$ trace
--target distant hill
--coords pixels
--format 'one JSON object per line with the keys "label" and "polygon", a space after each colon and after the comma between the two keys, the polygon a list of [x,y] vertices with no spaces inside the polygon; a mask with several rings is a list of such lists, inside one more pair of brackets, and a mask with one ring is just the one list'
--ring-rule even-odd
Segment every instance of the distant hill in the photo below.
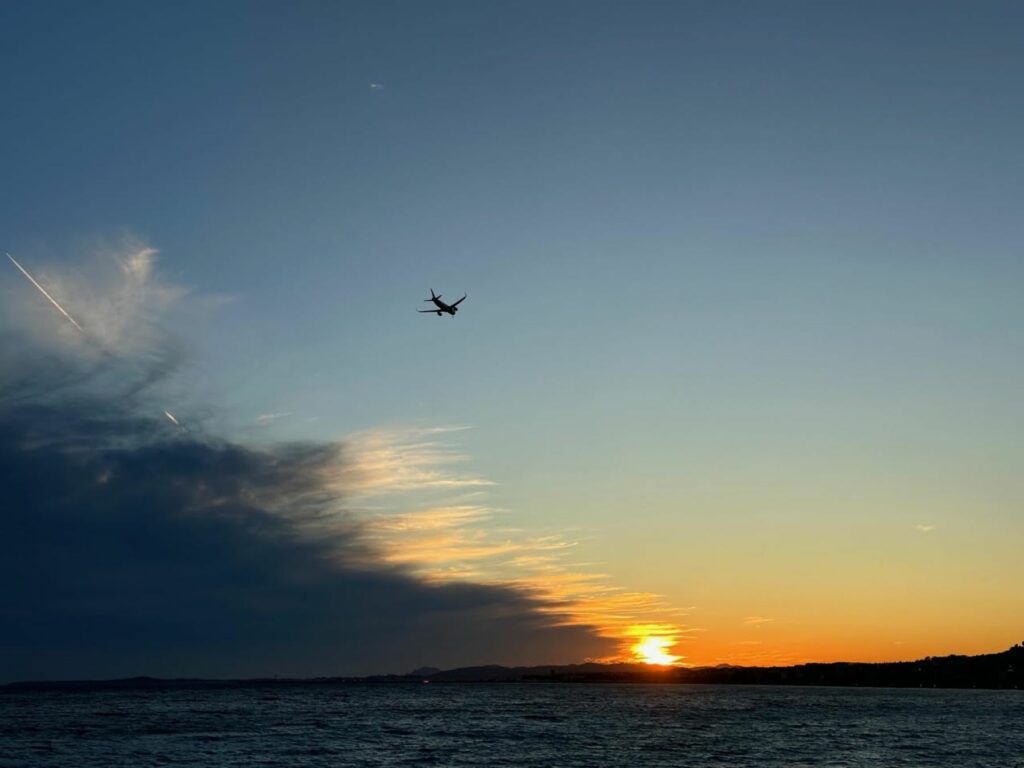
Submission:
{"label": "distant hill", "polygon": [[780,667],[746,667],[726,665],[695,668],[658,667],[642,664],[586,664],[521,667],[486,666],[454,669],[426,675],[390,676],[366,679],[379,680],[423,679],[432,682],[531,682],[544,681],[598,683],[665,683],[805,685],[1024,689],[1024,645],[1018,645],[1000,653],[972,656],[929,657],[915,661],[880,663],[838,662],[830,663],[814,663]]}
{"label": "distant hill", "polygon": [[526,683],[547,682],[597,684],[620,683],[775,685],[1024,689],[1024,645],[1018,645],[1000,653],[972,656],[927,657],[916,661],[880,663],[841,662],[804,664],[784,667],[742,667],[725,665],[695,668],[661,667],[632,663],[601,664],[597,663],[511,667],[492,665],[442,670],[432,667],[422,667],[408,674],[361,677],[330,677],[303,679],[260,679],[238,680],[162,679],[143,677],[118,680],[84,681],[20,682],[0,686],[0,691],[39,690],[74,690],[106,688],[152,689],[320,685],[367,683],[373,684],[454,683]]}
{"label": "distant hill", "polygon": [[953,655],[942,657],[927,657],[916,661],[881,663],[814,663],[785,667],[747,667],[713,668],[681,670],[678,674],[681,682],[701,683],[901,687],[1024,689],[1024,645],[1018,645],[1000,653],[973,656]]}

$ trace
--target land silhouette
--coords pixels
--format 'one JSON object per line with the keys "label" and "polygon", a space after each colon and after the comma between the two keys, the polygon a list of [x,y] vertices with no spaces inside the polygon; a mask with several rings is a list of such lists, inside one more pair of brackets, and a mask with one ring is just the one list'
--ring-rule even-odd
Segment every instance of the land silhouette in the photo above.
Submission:
{"label": "land silhouette", "polygon": [[260,678],[243,680],[165,679],[146,677],[96,681],[30,681],[9,683],[0,687],[0,691],[35,690],[72,690],[86,688],[117,688],[150,689],[195,687],[244,687],[270,685],[379,684],[464,683],[531,683],[546,682],[594,684],[613,683],[832,686],[1024,689],[1024,643],[998,653],[971,656],[959,655],[928,657],[913,661],[873,663],[855,662],[812,663],[789,666],[755,667],[724,665],[709,667],[662,667],[639,663],[592,663],[514,667],[491,665],[442,670],[425,666],[409,673],[358,677],[326,677],[295,679]]}

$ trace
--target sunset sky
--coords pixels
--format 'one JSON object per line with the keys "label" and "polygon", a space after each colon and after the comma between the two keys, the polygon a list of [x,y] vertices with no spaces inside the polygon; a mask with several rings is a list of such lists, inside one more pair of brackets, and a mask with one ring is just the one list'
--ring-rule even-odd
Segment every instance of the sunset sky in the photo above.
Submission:
{"label": "sunset sky", "polygon": [[[1018,587],[1024,529],[1024,141],[1024,5],[1010,2],[588,2],[30,2],[0,4],[0,244],[39,285],[4,257],[0,269],[0,678],[403,672],[417,666],[645,659],[697,664],[899,659],[1001,650],[1024,639],[1024,591]],[[417,314],[431,290],[465,301],[457,318]]]}

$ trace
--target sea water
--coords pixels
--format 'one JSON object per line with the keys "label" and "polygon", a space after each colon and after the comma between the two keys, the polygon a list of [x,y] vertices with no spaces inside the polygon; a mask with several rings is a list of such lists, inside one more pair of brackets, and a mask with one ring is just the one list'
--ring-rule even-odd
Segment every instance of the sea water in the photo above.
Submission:
{"label": "sea water", "polygon": [[0,766],[282,766],[786,766],[927,766],[1024,768],[1024,691],[829,688],[748,686],[533,684],[430,684],[345,684],[178,688],[159,690],[0,691]]}

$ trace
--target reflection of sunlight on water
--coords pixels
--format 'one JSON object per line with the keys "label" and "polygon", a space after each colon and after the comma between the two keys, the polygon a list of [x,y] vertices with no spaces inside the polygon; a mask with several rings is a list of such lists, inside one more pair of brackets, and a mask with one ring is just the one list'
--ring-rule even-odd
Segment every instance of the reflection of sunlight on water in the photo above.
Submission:
{"label": "reflection of sunlight on water", "polygon": [[[422,763],[426,754],[439,764],[570,765],[664,768],[709,765],[709,755],[727,756],[728,764],[776,768],[798,765],[955,765],[964,768],[1019,767],[1024,748],[1024,729],[1008,727],[1024,719],[1024,699],[1016,691],[748,686],[602,685],[533,684],[415,685],[261,685],[247,688],[187,686],[152,691],[81,688],[73,696],[27,693],[0,696],[0,731],[6,765],[99,765],[104,757],[151,751],[156,738],[168,760],[180,765],[323,765],[332,763],[382,766]],[[47,762],[40,758],[40,733],[56,758]],[[687,724],[684,737],[674,724]],[[948,727],[953,712],[957,728]]]}

